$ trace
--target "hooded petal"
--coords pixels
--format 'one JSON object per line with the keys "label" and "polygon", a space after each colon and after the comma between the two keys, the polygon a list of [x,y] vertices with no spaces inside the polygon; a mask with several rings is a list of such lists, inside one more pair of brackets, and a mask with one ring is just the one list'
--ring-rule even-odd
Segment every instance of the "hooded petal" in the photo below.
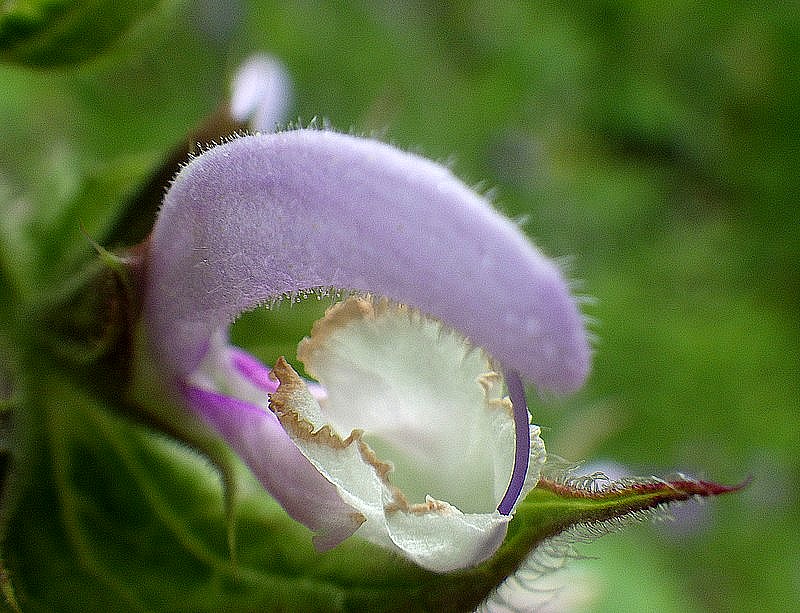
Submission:
{"label": "hooded petal", "polygon": [[324,131],[300,130],[284,133],[243,137],[210,150],[189,163],[175,179],[168,193],[151,237],[145,315],[154,352],[165,370],[178,380],[191,374],[203,360],[214,334],[228,325],[240,313],[262,303],[306,289],[331,287],[375,293],[416,307],[455,328],[502,363],[545,388],[563,392],[581,385],[588,370],[589,351],[581,317],[558,268],[538,251],[518,229],[441,166],[375,141]]}

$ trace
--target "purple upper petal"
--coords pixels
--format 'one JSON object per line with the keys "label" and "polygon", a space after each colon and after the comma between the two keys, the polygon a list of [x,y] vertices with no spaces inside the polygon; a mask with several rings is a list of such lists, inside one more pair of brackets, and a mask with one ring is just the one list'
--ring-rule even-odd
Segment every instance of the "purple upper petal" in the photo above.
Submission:
{"label": "purple upper petal", "polygon": [[164,368],[180,379],[198,367],[214,331],[229,324],[239,313],[278,296],[318,286],[370,292],[412,305],[454,327],[503,363],[544,388],[563,392],[580,386],[588,372],[589,350],[581,316],[558,268],[532,245],[517,228],[441,166],[376,141],[324,131],[302,130],[245,137],[211,149],[188,164],[170,187],[151,238],[145,315],[154,349]]}

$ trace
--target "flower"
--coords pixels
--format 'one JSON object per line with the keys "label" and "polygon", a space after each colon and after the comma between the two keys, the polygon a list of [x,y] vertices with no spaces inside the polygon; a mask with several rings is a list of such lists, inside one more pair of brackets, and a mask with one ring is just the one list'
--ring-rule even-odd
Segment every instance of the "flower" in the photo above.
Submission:
{"label": "flower", "polygon": [[[564,392],[580,386],[588,370],[589,350],[581,316],[559,269],[533,246],[518,229],[440,165],[373,140],[315,129],[238,138],[196,157],[179,173],[167,194],[149,242],[144,320],[151,350],[166,379],[189,409],[214,426],[291,516],[314,530],[317,547],[331,547],[353,532],[398,551],[423,567],[442,572],[473,565],[488,557],[501,543],[516,500],[536,483],[545,452],[536,427],[531,427],[518,372],[540,388]],[[276,364],[277,388],[266,367],[227,342],[227,327],[241,312],[282,297],[334,288],[385,297],[387,302],[352,300],[332,310],[298,352],[326,387],[313,393],[283,360]],[[512,402],[502,398],[500,369],[505,371]],[[396,465],[392,473],[383,456]]]}
{"label": "flower", "polygon": [[230,113],[233,119],[242,123],[248,122],[253,130],[261,132],[271,132],[282,121],[291,96],[291,82],[282,63],[276,58],[268,54],[258,53],[247,58],[238,69],[231,85]]}

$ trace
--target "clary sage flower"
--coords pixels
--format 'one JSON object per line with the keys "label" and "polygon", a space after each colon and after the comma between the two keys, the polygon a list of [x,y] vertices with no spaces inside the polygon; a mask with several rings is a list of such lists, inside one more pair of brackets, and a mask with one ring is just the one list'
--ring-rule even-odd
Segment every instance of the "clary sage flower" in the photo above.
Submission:
{"label": "clary sage flower", "polygon": [[[396,551],[427,569],[442,572],[476,565],[500,546],[517,501],[536,484],[546,454],[537,427],[530,424],[520,375],[542,390],[562,392],[580,387],[588,371],[589,349],[581,315],[559,268],[539,252],[513,224],[440,165],[373,140],[318,129],[239,137],[192,159],[173,181],[148,244],[144,321],[151,351],[161,371],[187,408],[216,428],[288,514],[314,531],[317,548],[330,548],[353,533]],[[263,304],[309,292],[328,294],[340,289],[357,296],[331,308],[297,351],[307,370],[321,385],[307,385],[283,358],[271,370],[227,341],[227,328],[240,313]]]}
{"label": "clary sage flower", "polygon": [[238,122],[247,123],[254,132],[271,132],[283,119],[291,94],[291,81],[280,60],[269,54],[259,53],[251,56],[241,65],[234,76],[231,86],[230,113],[232,119]]}

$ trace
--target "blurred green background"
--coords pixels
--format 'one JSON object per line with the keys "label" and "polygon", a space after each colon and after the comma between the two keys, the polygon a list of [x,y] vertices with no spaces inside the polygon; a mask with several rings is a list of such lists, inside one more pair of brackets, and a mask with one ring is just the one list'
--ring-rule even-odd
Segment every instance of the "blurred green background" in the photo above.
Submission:
{"label": "blurred green background", "polygon": [[[164,155],[224,99],[232,71],[250,52],[263,49],[283,59],[294,83],[291,117],[305,124],[317,118],[340,130],[373,135],[436,159],[450,161],[458,176],[491,192],[498,208],[522,222],[525,230],[549,255],[563,258],[578,293],[591,298],[584,307],[597,340],[593,374],[584,391],[568,399],[543,398],[532,410],[552,454],[641,475],[680,472],[728,483],[754,478],[744,492],[676,511],[677,522],[636,526],[578,549],[592,559],[574,563],[590,583],[583,611],[792,611],[800,607],[800,527],[797,496],[800,450],[798,296],[800,121],[800,13],[795,2],[447,2],[175,2],[157,2],[97,56],[75,66],[36,68],[0,63],[0,185],[3,286],[33,296],[91,253],[78,230],[80,221],[94,237],[108,236],[127,199]],[[301,310],[280,314],[282,332],[258,341],[258,327],[245,320],[235,331],[240,341],[265,356],[293,351],[289,338],[311,328]]]}

